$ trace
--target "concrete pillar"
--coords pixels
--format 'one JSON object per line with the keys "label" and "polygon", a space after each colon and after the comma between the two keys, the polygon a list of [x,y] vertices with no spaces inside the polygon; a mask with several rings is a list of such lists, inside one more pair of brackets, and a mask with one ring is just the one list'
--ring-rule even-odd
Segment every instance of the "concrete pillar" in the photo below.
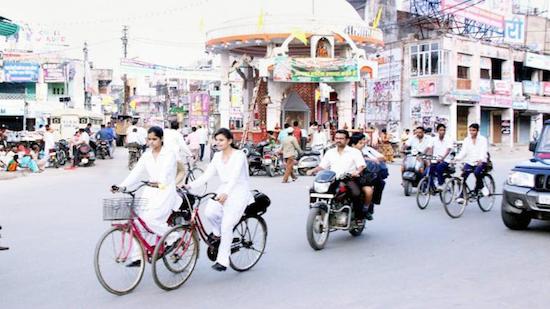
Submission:
{"label": "concrete pillar", "polygon": [[267,121],[266,126],[267,130],[274,130],[277,124],[281,129],[283,125],[281,122],[282,99],[283,95],[283,89],[280,84],[272,81],[268,81],[268,92],[270,96],[271,100],[271,104],[267,105]]}
{"label": "concrete pillar", "polygon": [[357,107],[356,124],[356,128],[360,128],[364,127],[365,123],[366,114],[365,113],[366,109],[365,96],[365,86],[367,85],[359,83],[357,89]]}
{"label": "concrete pillar", "polygon": [[228,75],[230,66],[229,54],[223,53],[221,56],[221,72],[222,76],[221,79],[220,96],[219,105],[218,109],[220,114],[220,127],[229,128],[229,119],[230,103],[230,87]]}
{"label": "concrete pillar", "polygon": [[449,112],[449,121],[448,126],[449,124],[448,132],[450,132],[450,137],[454,140],[456,141],[458,136],[457,131],[458,127],[457,122],[457,105],[456,101],[452,101],[454,102],[449,106],[450,111]]}
{"label": "concrete pillar", "polygon": [[473,124],[471,123],[476,123],[480,124],[481,116],[481,107],[479,104],[475,104],[474,106],[469,108],[468,121],[468,125]]}
{"label": "concrete pillar", "polygon": [[353,83],[344,83],[340,84],[335,84],[331,85],[335,90],[337,92],[339,101],[338,106],[338,129],[343,129],[347,125],[347,129],[352,129],[352,89]]}

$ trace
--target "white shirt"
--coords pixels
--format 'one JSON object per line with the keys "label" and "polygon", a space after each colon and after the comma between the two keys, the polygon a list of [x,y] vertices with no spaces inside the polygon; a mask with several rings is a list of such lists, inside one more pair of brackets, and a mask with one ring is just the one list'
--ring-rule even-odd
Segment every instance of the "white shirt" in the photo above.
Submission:
{"label": "white shirt", "polygon": [[140,145],[145,145],[145,139],[137,132],[129,132],[127,135],[126,140],[128,144],[132,143],[136,143]]}
{"label": "white shirt", "polygon": [[456,156],[456,160],[463,161],[468,164],[472,165],[476,165],[478,161],[487,162],[488,142],[486,138],[478,134],[475,145],[470,136],[464,139],[460,153]]}
{"label": "white shirt", "polygon": [[164,146],[169,150],[173,151],[176,155],[177,161],[182,161],[185,157],[192,156],[192,154],[183,137],[178,131],[171,129],[165,129],[164,132],[164,139],[163,137]]}
{"label": "white shirt", "polygon": [[327,151],[323,157],[321,161],[319,166],[324,169],[329,169],[336,173],[337,177],[338,177],[346,173],[352,173],[356,171],[361,167],[365,167],[366,165],[361,152],[357,149],[348,146],[347,145],[341,153],[338,152],[338,148],[334,148]]}
{"label": "white shirt", "polygon": [[448,153],[446,157],[444,157],[448,150],[453,148],[453,144],[450,138],[447,136],[444,137],[442,141],[439,137],[440,136],[436,136],[433,140],[433,156],[442,158],[446,162],[450,162],[450,159]]}
{"label": "white shirt", "polygon": [[326,133],[323,131],[315,131],[312,135],[312,140],[311,145],[313,146],[320,145],[324,147],[325,146],[328,144],[328,139]]}
{"label": "white shirt", "polygon": [[197,131],[191,133],[187,136],[187,140],[189,143],[189,148],[192,149],[199,149],[200,147],[200,133]]}
{"label": "white shirt", "polygon": [[428,148],[432,147],[433,143],[432,144],[432,139],[430,136],[424,135],[424,136],[421,141],[417,138],[419,137],[414,136],[407,140],[406,144],[407,146],[411,146],[413,152],[416,151],[421,153],[425,153]]}
{"label": "white shirt", "polygon": [[79,141],[79,142],[83,142],[89,145],[90,143],[90,137],[87,132],[83,132],[80,134]]}
{"label": "white shirt", "polygon": [[199,134],[199,144],[206,144],[208,140],[208,130],[206,128],[202,128],[198,130]]}
{"label": "white shirt", "polygon": [[133,129],[138,128],[134,125],[132,125],[128,127],[126,131],[126,135],[131,135],[129,134],[133,132]]}

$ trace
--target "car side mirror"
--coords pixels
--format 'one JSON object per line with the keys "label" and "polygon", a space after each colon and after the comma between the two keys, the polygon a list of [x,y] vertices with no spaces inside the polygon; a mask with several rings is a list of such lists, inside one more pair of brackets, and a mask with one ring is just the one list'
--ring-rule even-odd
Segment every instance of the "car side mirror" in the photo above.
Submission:
{"label": "car side mirror", "polygon": [[531,143],[530,141],[529,147],[529,151],[531,152],[535,152],[537,144],[537,142],[536,141],[532,141]]}

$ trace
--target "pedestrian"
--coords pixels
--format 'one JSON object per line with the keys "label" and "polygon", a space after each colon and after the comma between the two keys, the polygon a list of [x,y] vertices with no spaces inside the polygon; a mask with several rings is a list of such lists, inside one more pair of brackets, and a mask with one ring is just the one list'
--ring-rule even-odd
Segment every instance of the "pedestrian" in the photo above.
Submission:
{"label": "pedestrian", "polygon": [[280,130],[277,138],[280,144],[281,142],[281,145],[283,141],[288,135],[287,130],[290,126],[290,124],[286,123],[285,122],[283,130]]}
{"label": "pedestrian", "polygon": [[313,146],[312,142],[313,138],[313,134],[316,132],[317,132],[319,125],[317,121],[313,121],[308,129],[307,135],[308,139],[308,143],[309,142],[311,146]]}
{"label": "pedestrian", "polygon": [[6,132],[7,130],[7,126],[3,124],[1,124],[0,127],[0,145],[4,146],[6,148],[8,147],[7,142],[7,136]]}
{"label": "pedestrian", "polygon": [[187,140],[191,152],[193,157],[193,163],[199,159],[200,149],[200,137],[196,127],[192,127],[191,130],[192,132],[188,135]]}
{"label": "pedestrian", "polygon": [[205,215],[212,226],[212,233],[208,236],[212,242],[219,241],[218,253],[216,261],[212,268],[218,271],[225,271],[229,265],[229,258],[232,248],[233,234],[233,230],[235,226],[241,219],[245,209],[254,199],[250,191],[249,174],[246,155],[233,144],[234,139],[230,130],[226,128],[220,128],[214,135],[218,150],[215,154],[205,173],[196,180],[185,186],[187,188],[191,190],[202,186],[211,178],[217,174],[220,179],[222,184],[216,191],[217,196],[216,199],[208,199],[205,211]]}
{"label": "pedestrian", "polygon": [[296,158],[302,151],[297,140],[293,134],[294,128],[290,127],[286,129],[288,135],[283,141],[281,150],[286,167],[282,182],[284,183],[288,183],[288,178],[291,177],[294,181],[298,178],[294,173],[294,167]]}
{"label": "pedestrian", "polygon": [[56,143],[55,136],[53,130],[50,126],[51,125],[46,125],[45,127],[45,131],[43,136],[44,144],[44,151],[46,155],[49,155],[51,149],[55,150],[55,141]]}
{"label": "pedestrian", "polygon": [[380,139],[381,149],[386,161],[389,163],[393,163],[394,159],[394,152],[391,143],[391,136],[388,134],[386,129],[382,129],[380,136]]}
{"label": "pedestrian", "polygon": [[204,156],[206,143],[208,142],[208,131],[206,127],[203,128],[200,124],[198,128],[199,136],[200,152],[200,156],[199,160],[202,161]]}
{"label": "pedestrian", "polygon": [[[150,149],[142,155],[134,168],[126,178],[120,185],[114,187],[123,189],[136,186],[143,181],[148,181],[150,185],[143,189],[141,198],[148,203],[137,209],[139,218],[143,220],[147,226],[154,234],[144,233],[152,238],[160,237],[168,231],[169,227],[167,223],[168,218],[172,212],[178,210],[182,202],[176,190],[176,156],[174,152],[163,146],[164,133],[162,128],[158,127],[151,127],[148,131],[148,140]],[[137,267],[141,266],[143,256],[138,246],[134,246],[130,254],[128,267]],[[111,189],[116,192],[121,189]]]}
{"label": "pedestrian", "polygon": [[294,137],[295,137],[299,144],[300,142],[301,144],[302,135],[302,131],[300,127],[299,128],[299,123],[298,121],[294,121],[293,124],[293,131],[292,133]]}
{"label": "pedestrian", "polygon": [[187,144],[184,139],[182,134],[178,131],[179,125],[177,121],[172,121],[170,124],[170,128],[164,130],[163,146],[167,149],[172,151],[175,153],[176,157],[177,168],[176,183],[178,186],[184,180],[185,176],[185,159],[193,155]]}

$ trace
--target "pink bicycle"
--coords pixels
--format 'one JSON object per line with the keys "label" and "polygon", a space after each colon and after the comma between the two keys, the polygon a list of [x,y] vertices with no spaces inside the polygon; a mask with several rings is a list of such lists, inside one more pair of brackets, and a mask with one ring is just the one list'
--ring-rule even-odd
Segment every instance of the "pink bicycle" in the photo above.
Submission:
{"label": "pink bicycle", "polygon": [[[197,196],[182,190],[180,194],[184,200],[184,205],[188,205],[186,222],[171,229],[159,241],[160,245],[155,248],[152,260],[152,272],[155,283],[164,290],[173,290],[184,284],[192,274],[198,258],[199,250],[199,236],[207,245],[207,256],[212,261],[216,260],[219,243],[219,239],[207,234],[199,214],[199,207],[204,199],[217,197],[215,193],[209,193],[202,196]],[[257,191],[253,191],[255,202],[247,206],[244,214],[233,230],[233,239],[231,247],[230,268],[240,272],[247,271],[257,264],[264,252],[267,238],[267,225],[262,217],[270,203],[269,197]]]}
{"label": "pink bicycle", "polygon": [[[123,193],[130,197],[105,199],[103,203],[103,220],[108,221],[115,221],[110,229],[106,231],[100,239],[95,250],[94,266],[97,277],[101,285],[108,291],[116,295],[123,295],[132,291],[141,281],[145,267],[145,261],[149,262],[161,237],[154,234],[144,221],[135,212],[144,206],[147,201],[136,197],[136,192],[144,186],[155,186],[149,182],[142,182],[142,184],[132,191],[120,191],[119,187],[113,186],[113,190]],[[171,225],[176,225],[185,216],[185,212],[174,212],[167,221]]]}

